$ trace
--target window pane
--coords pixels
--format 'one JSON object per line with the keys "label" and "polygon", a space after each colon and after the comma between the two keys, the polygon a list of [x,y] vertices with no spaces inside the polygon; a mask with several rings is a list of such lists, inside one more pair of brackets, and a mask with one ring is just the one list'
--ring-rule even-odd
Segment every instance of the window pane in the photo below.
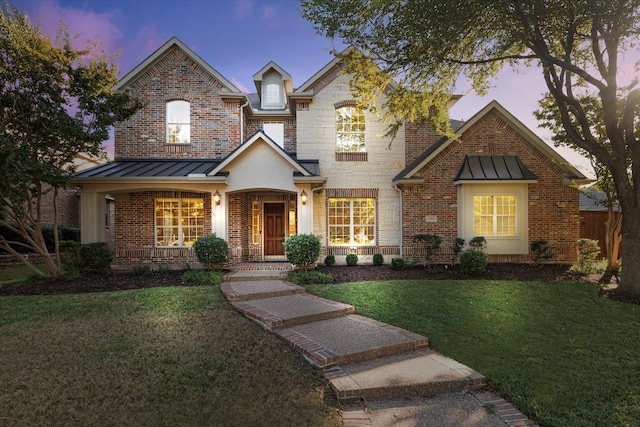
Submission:
{"label": "window pane", "polygon": [[156,231],[156,246],[191,246],[197,238],[204,235],[204,199],[156,199],[155,213]]}
{"label": "window pane", "polygon": [[181,100],[175,100],[166,103],[167,137],[167,143],[177,143],[186,144],[190,143],[190,106],[189,102]]}
{"label": "window pane", "polygon": [[516,236],[517,210],[516,212],[517,200],[515,195],[478,195],[474,197],[474,235],[479,236]]}
{"label": "window pane", "polygon": [[338,245],[347,245],[351,244],[364,245],[368,245],[375,244],[375,199],[370,198],[360,199],[333,198],[328,201],[329,208],[328,210],[329,222],[329,244]]}
{"label": "window pane", "polygon": [[336,150],[340,152],[344,151],[349,152],[360,152],[365,151],[365,116],[363,111],[351,106],[336,108]]}

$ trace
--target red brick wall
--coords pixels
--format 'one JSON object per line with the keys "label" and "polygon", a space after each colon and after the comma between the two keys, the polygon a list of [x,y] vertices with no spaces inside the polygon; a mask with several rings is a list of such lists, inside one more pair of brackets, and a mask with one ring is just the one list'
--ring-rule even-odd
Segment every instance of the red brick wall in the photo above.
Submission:
{"label": "red brick wall", "polygon": [[408,165],[427,150],[431,146],[442,137],[436,133],[434,127],[428,123],[421,125],[415,122],[407,122],[405,126],[405,163]]}
{"label": "red brick wall", "polygon": [[[60,189],[58,196],[58,212],[59,216],[58,221],[58,226],[79,227],[80,209],[80,197],[76,190],[71,189],[67,190]],[[42,225],[53,226],[55,217],[53,202],[53,190],[42,197],[41,204]]]}
{"label": "red brick wall", "polygon": [[[452,143],[418,173],[426,180],[423,185],[403,188],[403,244],[409,251],[411,247],[411,236],[420,233],[439,234],[443,239],[441,261],[450,261],[450,247],[457,236],[458,218],[457,188],[453,185],[453,181],[466,155],[515,155],[539,178],[537,183],[528,185],[528,198],[529,242],[544,239],[558,250],[556,261],[572,262],[575,258],[575,243],[579,238],[579,192],[562,184],[562,170],[554,164],[534,145],[524,138],[497,113],[491,112],[477,122],[461,137],[460,141]],[[494,257],[493,261],[525,261],[527,257],[506,257]],[[437,215],[437,223],[426,223],[425,214]]]}
{"label": "red brick wall", "polygon": [[175,191],[163,191],[161,192],[148,192],[130,193],[129,200],[115,199],[115,246],[116,264],[123,265],[132,265],[156,263],[166,265],[181,265],[197,263],[197,258],[190,247],[160,248],[155,247],[154,219],[155,198],[204,198],[204,235],[212,233],[211,214],[211,194],[194,193]]}
{"label": "red brick wall", "polygon": [[[286,152],[291,153],[295,153],[297,148],[297,142],[296,138],[297,132],[295,119],[285,119],[287,120],[282,120],[284,124],[284,148]],[[247,127],[247,137],[253,135],[254,133],[263,128],[263,119],[252,119],[248,120]],[[272,121],[280,121],[275,119]]]}
{"label": "red brick wall", "polygon": [[[138,98],[144,103],[144,107],[128,120],[117,124],[115,128],[115,158],[223,158],[240,144],[240,101],[225,102],[221,97],[221,83],[215,79],[177,47],[173,47],[152,67],[136,79],[129,87],[132,96]],[[190,102],[191,127],[190,144],[166,144],[166,101],[181,99]]]}

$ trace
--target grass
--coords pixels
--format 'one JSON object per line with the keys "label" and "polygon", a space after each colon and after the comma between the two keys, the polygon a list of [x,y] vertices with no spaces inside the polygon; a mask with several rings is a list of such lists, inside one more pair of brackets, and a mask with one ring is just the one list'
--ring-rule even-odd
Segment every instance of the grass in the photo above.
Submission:
{"label": "grass", "polygon": [[[30,280],[36,277],[36,275],[24,265],[20,265],[20,266],[0,268],[0,285],[4,284],[9,283],[21,282]],[[42,271],[46,271],[45,265],[37,265],[36,267]]]}
{"label": "grass", "polygon": [[355,305],[360,314],[425,335],[434,349],[471,367],[485,375],[494,389],[544,426],[580,427],[607,426],[640,426],[640,306],[611,301],[597,296],[598,286],[594,284],[522,282],[508,281],[389,281],[307,286],[311,293]]}
{"label": "grass", "polygon": [[340,421],[332,402],[325,401],[326,384],[297,352],[237,313],[224,299],[217,286],[159,288],[108,293],[28,297],[1,297],[0,305],[0,425],[23,426],[40,425],[161,426],[201,425],[214,426],[282,425],[309,426],[337,426]]}

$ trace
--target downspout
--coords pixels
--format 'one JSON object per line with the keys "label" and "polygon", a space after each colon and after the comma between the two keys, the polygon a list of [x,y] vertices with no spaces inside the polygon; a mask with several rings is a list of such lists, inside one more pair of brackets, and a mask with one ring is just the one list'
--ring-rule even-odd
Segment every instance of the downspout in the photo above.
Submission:
{"label": "downspout", "polygon": [[243,142],[243,133],[244,129],[243,122],[243,109],[249,104],[249,100],[247,100],[244,104],[240,106],[240,144],[244,143]]}
{"label": "downspout", "polygon": [[397,184],[392,187],[399,193],[399,228],[400,232],[399,239],[399,255],[402,259],[403,255],[403,193],[401,189],[400,189]]}

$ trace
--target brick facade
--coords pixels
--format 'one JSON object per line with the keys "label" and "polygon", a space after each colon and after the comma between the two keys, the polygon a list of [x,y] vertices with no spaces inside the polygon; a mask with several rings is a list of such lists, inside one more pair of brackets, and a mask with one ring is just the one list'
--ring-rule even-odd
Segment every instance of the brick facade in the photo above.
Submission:
{"label": "brick facade", "polygon": [[[115,159],[214,159],[222,161],[239,147],[241,142],[261,129],[265,121],[284,123],[284,155],[306,160],[317,160],[324,183],[314,186],[294,181],[301,171],[293,169],[292,179],[273,188],[261,185],[260,174],[270,174],[269,170],[251,169],[258,176],[252,187],[241,187],[229,192],[226,184],[211,184],[211,190],[192,192],[166,186],[151,192],[142,181],[139,186],[116,195],[113,230],[117,263],[123,267],[141,264],[190,265],[197,261],[190,247],[156,247],[154,224],[154,199],[198,197],[205,199],[205,235],[215,230],[228,241],[232,262],[262,261],[264,253],[263,242],[254,242],[252,236],[252,202],[288,202],[289,206],[285,212],[294,212],[290,206],[297,206],[296,221],[304,217],[313,233],[321,237],[324,253],[344,257],[352,248],[348,246],[328,246],[328,198],[333,197],[375,197],[375,244],[356,248],[361,262],[370,262],[373,254],[382,253],[388,263],[394,255],[419,256],[419,252],[410,237],[419,233],[439,234],[444,240],[437,260],[451,262],[451,245],[459,233],[459,188],[453,181],[466,155],[516,156],[538,177],[537,182],[527,184],[528,242],[544,238],[558,250],[558,261],[571,262],[575,256],[574,244],[579,235],[578,192],[562,182],[568,171],[560,166],[510,119],[491,109],[466,127],[462,135],[425,164],[417,174],[424,181],[409,185],[408,180],[394,186],[394,179],[442,139],[431,126],[408,123],[400,128],[394,140],[384,136],[387,127],[373,113],[366,112],[366,152],[336,153],[335,107],[353,104],[348,77],[341,74],[337,65],[308,85],[300,97],[289,100],[290,110],[254,112],[242,99],[229,97],[222,84],[189,52],[169,43],[166,51],[127,82],[126,90],[144,102],[144,107],[130,119],[115,127]],[[168,144],[166,133],[166,102],[178,99],[190,102],[190,144]],[[526,254],[491,254],[491,261],[522,262],[531,258]],[[223,194],[223,203],[215,207],[211,195],[219,189]],[[303,208],[297,198],[304,188],[311,202]],[[433,216],[437,221],[425,221],[425,215]],[[232,177],[234,164],[229,164],[229,173]]]}

